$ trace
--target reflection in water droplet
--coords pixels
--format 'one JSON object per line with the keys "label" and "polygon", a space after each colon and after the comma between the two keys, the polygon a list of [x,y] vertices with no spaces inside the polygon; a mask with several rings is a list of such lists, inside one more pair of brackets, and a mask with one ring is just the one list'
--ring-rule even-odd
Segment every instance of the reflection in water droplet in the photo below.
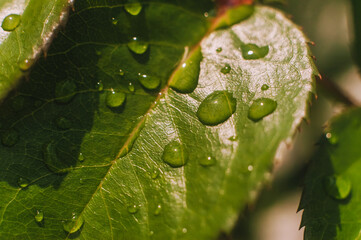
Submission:
{"label": "reflection in water droplet", "polygon": [[55,173],[64,173],[69,171],[69,164],[68,164],[60,159],[58,157],[56,149],[56,144],[52,141],[45,145],[44,146],[43,151],[43,155],[44,161],[46,165],[49,170]]}
{"label": "reflection in water droplet", "polygon": [[223,49],[220,47],[216,49],[217,54],[218,53],[222,52]]}
{"label": "reflection in water droplet", "polygon": [[162,206],[160,205],[162,204],[158,204],[154,212],[154,215],[157,216],[161,213]]}
{"label": "reflection in water droplet", "polygon": [[18,112],[22,110],[24,106],[25,98],[22,96],[21,95],[14,97],[11,101],[11,107],[14,111]]}
{"label": "reflection in water droplet", "polygon": [[4,146],[11,147],[15,145],[19,140],[19,135],[17,131],[13,129],[8,129],[10,130],[5,131],[2,135],[1,141]]}
{"label": "reflection in water droplet", "polygon": [[18,186],[21,188],[26,188],[29,184],[29,180],[28,180],[24,178],[20,177],[18,180]]}
{"label": "reflection in water droplet", "polygon": [[131,83],[129,83],[128,88],[128,90],[132,93],[136,92],[135,91],[135,88],[133,84]]}
{"label": "reflection in water droplet", "polygon": [[349,195],[351,191],[351,181],[347,178],[346,177],[333,175],[334,176],[329,176],[324,179],[324,184],[326,191],[329,195],[335,199],[341,200],[347,198]]}
{"label": "reflection in water droplet", "polygon": [[55,93],[56,101],[60,103],[66,103],[70,102],[75,95],[76,93],[76,85],[73,81],[69,80],[65,80],[56,84]]}
{"label": "reflection in water droplet", "polygon": [[231,70],[231,68],[229,64],[226,64],[221,70],[222,73],[225,74],[229,73]]}
{"label": "reflection in water droplet", "polygon": [[230,92],[226,91],[215,91],[209,95],[203,100],[198,109],[197,114],[198,119],[205,125],[214,126],[224,122],[233,114],[236,110],[237,101]]}
{"label": "reflection in water droplet", "polygon": [[84,155],[82,155],[84,154],[80,152],[78,156],[78,160],[81,162],[83,162],[85,159]]}
{"label": "reflection in water droplet", "polygon": [[152,90],[157,89],[160,84],[160,79],[156,77],[149,76],[144,74],[138,73],[139,79],[139,81],[143,87],[147,89]]}
{"label": "reflection in water droplet", "polygon": [[134,214],[138,212],[139,208],[137,205],[133,204],[134,205],[130,205],[127,207],[127,211],[132,214]]}
{"label": "reflection in water droplet", "polygon": [[128,4],[124,4],[126,5],[124,7],[126,11],[130,14],[134,16],[138,15],[141,11],[142,9],[142,5],[139,3],[132,3]]}
{"label": "reflection in water droplet", "polygon": [[98,81],[100,82],[97,82],[96,87],[98,91],[103,91],[104,87],[102,81]]}
{"label": "reflection in water droplet", "polygon": [[151,175],[151,177],[153,180],[158,178],[160,173],[159,170],[155,169],[155,171],[154,169]]}
{"label": "reflection in water droplet", "polygon": [[107,93],[106,102],[107,106],[111,108],[114,108],[119,107],[123,105],[126,99],[126,94],[122,92],[117,91],[112,89],[112,90]]}
{"label": "reflection in water droplet", "polygon": [[55,120],[57,121],[55,121],[58,128],[64,130],[70,129],[72,124],[70,120],[64,117],[60,117]]}
{"label": "reflection in water droplet", "polygon": [[209,167],[207,166],[212,166],[216,164],[216,159],[214,157],[210,156],[202,158],[199,160],[199,164],[202,166]]}
{"label": "reflection in water droplet", "polygon": [[242,55],[244,59],[249,60],[253,60],[263,58],[267,55],[269,51],[269,47],[268,46],[264,46],[260,47],[254,44],[242,44],[241,47]]}
{"label": "reflection in water droplet", "polygon": [[329,143],[333,144],[337,144],[339,139],[338,138],[336,134],[334,133],[328,132],[327,134],[326,132],[326,137],[329,142]]}
{"label": "reflection in water droplet", "polygon": [[180,67],[174,74],[170,83],[170,87],[174,90],[181,93],[190,93],[194,91],[198,84],[199,75],[200,71],[200,63],[203,57],[202,56],[201,49],[199,48],[190,54],[189,58],[188,58]]}
{"label": "reflection in water droplet", "polygon": [[184,166],[187,163],[188,159],[188,154],[184,148],[183,144],[177,141],[172,141],[165,146],[164,151],[162,157],[163,161],[172,167],[176,168]]}
{"label": "reflection in water droplet", "polygon": [[39,210],[37,210],[35,216],[34,217],[36,222],[41,223],[43,221],[44,217],[43,211]]}
{"label": "reflection in water droplet", "polygon": [[34,61],[35,60],[29,59],[24,59],[24,60],[19,62],[18,65],[20,69],[20,70],[25,71],[29,70],[32,65],[33,65]]}
{"label": "reflection in water droplet", "polygon": [[264,84],[261,86],[261,90],[264,91],[268,90],[269,88],[270,87],[266,84]]}
{"label": "reflection in water droplet", "polygon": [[137,54],[142,54],[146,52],[148,48],[149,44],[138,40],[138,38],[137,37],[133,37],[131,41],[127,44],[128,48],[133,52]]}
{"label": "reflection in water droplet", "polygon": [[16,29],[19,25],[21,20],[21,16],[16,14],[11,14],[7,16],[6,16],[3,21],[1,26],[4,31],[12,31]]}
{"label": "reflection in water droplet", "polygon": [[84,220],[82,216],[78,216],[77,214],[73,213],[71,219],[66,221],[63,221],[63,229],[70,234],[74,233],[80,230],[80,229],[83,225],[84,224]]}
{"label": "reflection in water droplet", "polygon": [[252,104],[249,109],[248,114],[248,118],[255,122],[259,121],[260,120],[274,112],[277,107],[277,102],[268,98],[260,98],[255,100],[254,100]]}

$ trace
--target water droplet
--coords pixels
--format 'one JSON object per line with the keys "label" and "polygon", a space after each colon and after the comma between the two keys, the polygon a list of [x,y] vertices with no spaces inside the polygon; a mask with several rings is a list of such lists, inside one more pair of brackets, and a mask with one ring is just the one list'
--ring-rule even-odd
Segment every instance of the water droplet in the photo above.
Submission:
{"label": "water droplet", "polygon": [[24,178],[20,177],[18,180],[18,186],[21,188],[26,188],[29,184],[29,180],[28,180]]}
{"label": "water droplet", "polygon": [[120,76],[124,76],[125,72],[123,71],[125,70],[119,69],[119,74]]}
{"label": "water droplet", "polygon": [[63,221],[63,229],[70,234],[74,233],[80,230],[80,229],[83,225],[84,224],[84,220],[82,216],[78,216],[77,214],[73,213],[71,219],[66,221]]}
{"label": "water droplet", "polygon": [[326,132],[326,137],[329,142],[330,143],[334,145],[335,144],[337,144],[339,139],[338,138],[336,134],[334,133],[328,132],[327,134]]}
{"label": "water droplet", "polygon": [[149,234],[151,236],[155,235],[154,234],[154,231],[150,231]]}
{"label": "water droplet", "polygon": [[208,18],[209,17],[209,13],[207,12],[205,12],[204,15],[205,18]]}
{"label": "water droplet", "polygon": [[162,204],[158,204],[154,212],[154,215],[157,216],[161,213],[162,206],[160,205]]}
{"label": "water droplet", "polygon": [[155,169],[156,170],[153,170],[152,174],[151,172],[151,177],[153,180],[158,178],[160,174],[159,170]]}
{"label": "water droplet", "polygon": [[186,234],[188,230],[186,229],[188,228],[183,228],[182,231],[182,233]]}
{"label": "water droplet", "polygon": [[72,124],[70,120],[64,117],[60,117],[55,120],[56,126],[60,129],[65,130],[70,129]]}
{"label": "water droplet", "polygon": [[97,51],[95,52],[97,56],[101,56],[102,54],[103,53],[99,50],[95,50]]}
{"label": "water droplet", "polygon": [[210,156],[202,158],[199,160],[199,164],[202,166],[209,167],[207,166],[212,166],[216,164],[216,159],[214,157]]}
{"label": "water droplet", "polygon": [[83,162],[85,159],[84,155],[82,155],[84,154],[80,152],[78,156],[78,160],[81,162]]}
{"label": "water droplet", "polygon": [[118,23],[118,19],[117,19],[114,17],[112,17],[111,21],[113,25],[117,25]]}
{"label": "water droplet", "polygon": [[197,112],[197,116],[200,121],[205,125],[214,126],[224,122],[235,112],[236,108],[237,102],[230,92],[226,91],[215,91],[204,99],[200,105]]}
{"label": "water droplet", "polygon": [[81,184],[85,183],[84,182],[84,181],[81,177],[79,180],[80,185]]}
{"label": "water droplet", "polygon": [[129,83],[128,88],[128,90],[132,93],[136,92],[135,91],[135,88],[133,84],[131,83]]}
{"label": "water droplet", "polygon": [[170,83],[170,87],[176,91],[182,93],[190,93],[194,91],[198,84],[198,80],[200,71],[200,63],[203,57],[202,56],[200,48],[198,48],[198,49],[191,53],[190,57],[187,59],[175,73]]}
{"label": "water droplet", "polygon": [[274,112],[277,107],[277,102],[271,99],[267,98],[260,98],[255,100],[254,100],[252,104],[249,109],[248,114],[248,118],[255,122],[256,122],[262,119],[268,115]]}
{"label": "water droplet", "polygon": [[144,74],[138,73],[139,79],[139,81],[143,87],[147,89],[152,90],[157,89],[160,84],[160,79],[156,77],[149,76]]}
{"label": "water droplet", "polygon": [[4,31],[12,31],[16,29],[19,25],[21,20],[21,16],[16,14],[11,14],[7,16],[6,16],[3,21],[1,26]]}
{"label": "water droplet", "polygon": [[119,107],[123,105],[126,99],[126,94],[122,92],[117,91],[112,89],[112,90],[108,92],[106,99],[106,103],[108,107],[113,108]]}
{"label": "water droplet", "polygon": [[183,144],[177,141],[172,141],[165,146],[164,151],[162,157],[163,161],[172,167],[176,168],[184,166],[187,163],[188,159],[188,154],[184,148]]}
{"label": "water droplet", "polygon": [[41,223],[43,221],[44,217],[43,211],[39,210],[37,210],[35,216],[34,217],[36,222]]}
{"label": "water droplet", "polygon": [[223,48],[222,50],[222,47],[220,47],[216,49],[217,54],[218,53],[222,52]]}
{"label": "water droplet", "polygon": [[221,70],[222,73],[225,74],[229,73],[231,70],[231,68],[229,64],[226,64]]}
{"label": "water droplet", "polygon": [[69,80],[65,80],[56,84],[55,93],[56,101],[60,103],[67,103],[71,101],[71,99],[75,96],[76,92],[76,85],[73,81]]}
{"label": "water droplet", "polygon": [[134,16],[138,15],[141,11],[142,9],[142,5],[139,3],[129,3],[131,4],[126,4],[124,7],[126,11],[130,14]]}
{"label": "water droplet", "polygon": [[247,167],[248,171],[251,171],[249,172],[253,171],[254,167],[251,165],[250,165]]}
{"label": "water droplet", "polygon": [[146,52],[148,48],[148,43],[143,42],[139,41],[137,37],[133,37],[131,41],[127,44],[128,48],[133,52],[137,54],[142,54]]}
{"label": "water droplet", "polygon": [[132,214],[134,214],[138,212],[139,208],[137,205],[133,204],[134,205],[130,205],[127,207],[127,211]]}
{"label": "water droplet", "polygon": [[68,164],[60,159],[58,157],[56,149],[56,144],[52,141],[45,145],[44,146],[43,151],[43,155],[44,161],[49,170],[55,173],[64,173],[68,171],[69,171],[69,164]]}
{"label": "water droplet", "polygon": [[260,47],[254,44],[242,44],[241,47],[242,54],[243,58],[247,60],[251,60],[263,58],[267,55],[269,51],[269,47],[268,46],[264,46]]}
{"label": "water droplet", "polygon": [[32,65],[33,65],[34,61],[33,59],[24,59],[24,60],[19,62],[18,65],[20,69],[20,70],[25,71],[29,70]]}
{"label": "water droplet", "polygon": [[24,106],[25,99],[24,97],[19,95],[19,96],[14,97],[11,101],[11,107],[14,111],[18,112],[22,110]]}
{"label": "water droplet", "polygon": [[261,86],[261,90],[264,91],[268,90],[269,88],[270,87],[266,84],[264,84]]}
{"label": "water droplet", "polygon": [[348,197],[351,191],[351,181],[347,178],[346,177],[333,175],[334,176],[329,176],[324,179],[324,185],[327,192],[330,196],[336,199],[342,200]]}
{"label": "water droplet", "polygon": [[231,141],[236,141],[237,140],[237,136],[232,136],[227,139]]}
{"label": "water droplet", "polygon": [[8,129],[10,130],[5,131],[2,135],[1,141],[4,146],[11,147],[15,145],[19,140],[19,135],[17,131],[13,129]]}
{"label": "water droplet", "polygon": [[98,83],[97,81],[96,87],[98,91],[103,91],[104,87],[103,83],[101,82],[103,81],[99,81]]}

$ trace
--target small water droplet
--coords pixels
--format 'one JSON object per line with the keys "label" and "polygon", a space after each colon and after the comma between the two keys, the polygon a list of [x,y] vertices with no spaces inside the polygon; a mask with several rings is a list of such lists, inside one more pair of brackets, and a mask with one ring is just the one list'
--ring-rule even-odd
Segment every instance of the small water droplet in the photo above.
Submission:
{"label": "small water droplet", "polygon": [[99,81],[98,83],[97,81],[96,88],[98,91],[103,91],[104,87],[103,83],[101,82],[103,81]]}
{"label": "small water droplet", "polygon": [[150,231],[149,234],[151,236],[155,235],[154,234],[154,231]]}
{"label": "small water droplet", "polygon": [[19,140],[19,135],[17,131],[13,129],[8,129],[10,130],[5,131],[2,135],[1,141],[4,146],[11,147],[15,145]]}
{"label": "small water droplet", "polygon": [[183,228],[182,231],[182,233],[186,234],[188,232],[187,228]]}
{"label": "small water droplet", "polygon": [[69,164],[68,164],[60,159],[58,157],[56,149],[56,144],[52,141],[43,146],[43,155],[44,161],[46,165],[49,170],[55,173],[64,173],[69,171]]}
{"label": "small water droplet", "polygon": [[214,126],[222,123],[232,116],[236,109],[237,102],[230,92],[226,91],[215,91],[209,95],[203,100],[198,109],[197,114],[198,119],[205,125]]}
{"label": "small water droplet", "polygon": [[119,74],[120,76],[124,76],[125,72],[123,71],[125,70],[119,69]]}
{"label": "small water droplet", "polygon": [[126,99],[126,94],[122,92],[117,91],[112,89],[112,90],[107,93],[106,102],[107,106],[111,108],[114,108],[119,107],[123,105]]}
{"label": "small water droplet", "polygon": [[205,12],[204,15],[205,18],[208,18],[209,17],[209,13],[207,12]]}
{"label": "small water droplet", "polygon": [[129,83],[128,86],[128,90],[132,93],[136,92],[135,91],[135,88],[133,84],[131,83]]}
{"label": "small water droplet", "polygon": [[228,64],[226,64],[221,70],[222,73],[224,74],[228,74],[231,70],[231,66]]}
{"label": "small water droplet", "polygon": [[351,191],[351,181],[347,178],[346,177],[333,175],[334,176],[329,176],[324,179],[324,185],[326,190],[329,195],[335,199],[341,200],[347,198],[349,195]]}
{"label": "small water droplet", "polygon": [[113,25],[117,25],[118,23],[118,19],[117,19],[114,17],[112,17],[111,21]]}
{"label": "small water droplet", "polygon": [[231,141],[236,141],[237,140],[237,136],[232,136],[227,139]]}
{"label": "small water droplet", "polygon": [[160,205],[162,204],[158,204],[154,212],[154,215],[157,216],[161,213],[162,206]]}
{"label": "small water droplet", "polygon": [[241,47],[242,55],[244,59],[249,60],[253,60],[263,58],[267,55],[269,51],[269,47],[268,46],[264,46],[260,47],[254,44],[242,44]]}
{"label": "small water droplet", "polygon": [[170,83],[170,87],[174,90],[181,93],[190,93],[194,91],[198,84],[199,75],[200,71],[200,63],[203,57],[200,48],[199,48],[190,54],[189,58],[180,66],[180,67],[175,73]]}
{"label": "small water droplet", "polygon": [[21,95],[14,97],[11,101],[11,107],[14,111],[18,112],[22,110],[24,106],[25,98],[22,96]]}
{"label": "small water droplet", "polygon": [[1,26],[4,31],[12,31],[16,29],[19,25],[21,20],[21,16],[16,14],[11,14],[7,16],[6,16],[3,21]]}
{"label": "small water droplet", "polygon": [[249,172],[253,171],[254,167],[251,165],[250,165],[247,167],[248,171],[251,171]]}
{"label": "small water droplet", "polygon": [[84,182],[84,181],[81,177],[79,180],[80,185],[81,184],[85,183]]}
{"label": "small water droplet", "polygon": [[55,120],[56,126],[60,129],[65,130],[70,129],[72,124],[70,120],[65,117],[59,117]]}
{"label": "small water droplet", "polygon": [[327,134],[326,132],[326,137],[329,143],[333,144],[333,145],[338,143],[338,139],[339,140],[336,134],[334,133],[328,132]]}
{"label": "small water droplet", "polygon": [[261,90],[264,91],[268,90],[269,88],[270,87],[266,84],[264,84],[261,86]]}
{"label": "small water droplet", "polygon": [[24,178],[20,177],[18,180],[18,186],[21,188],[26,188],[29,184],[29,180],[28,180]]}
{"label": "small water droplet", "polygon": [[95,52],[97,56],[101,56],[102,54],[103,53],[99,50],[95,50],[97,51]]}
{"label": "small water droplet", "polygon": [[129,4],[125,4],[124,7],[126,11],[130,14],[134,16],[138,15],[141,11],[142,10],[142,6],[141,3],[131,3]]}
{"label": "small water droplet", "polygon": [[133,37],[131,41],[127,44],[128,48],[133,52],[137,54],[142,54],[146,52],[148,48],[149,44],[138,40],[138,38],[137,37]]}
{"label": "small water droplet", "polygon": [[134,214],[138,212],[139,208],[137,205],[133,204],[134,205],[130,205],[127,207],[127,211],[132,214]]}
{"label": "small water droplet", "polygon": [[80,230],[80,229],[83,225],[84,224],[84,220],[82,216],[78,216],[77,214],[73,213],[71,219],[66,221],[63,221],[63,229],[70,234],[72,234]]}
{"label": "small water droplet", "polygon": [[172,167],[176,168],[184,166],[187,163],[188,159],[188,154],[184,148],[183,144],[177,141],[172,141],[165,146],[164,151],[162,157],[163,161]]}
{"label": "small water droplet", "polygon": [[274,112],[277,107],[277,102],[271,99],[267,98],[261,98],[254,100],[252,104],[249,109],[248,114],[248,118],[255,122],[259,121],[260,120]]}
{"label": "small water droplet", "polygon": [[211,156],[207,156],[207,157],[202,158],[199,160],[199,164],[202,166],[206,167],[215,165],[216,164],[216,160],[215,158]]}
{"label": "small water droplet", "polygon": [[33,65],[34,61],[33,59],[24,59],[24,60],[19,62],[18,65],[20,69],[20,70],[24,71],[28,71],[32,65]]}
{"label": "small water droplet", "polygon": [[218,53],[222,52],[223,48],[222,50],[222,47],[220,47],[216,49],[217,54]]}
{"label": "small water droplet", "polygon": [[76,85],[73,81],[69,80],[65,80],[60,82],[59,81],[56,85],[55,92],[56,101],[60,103],[66,103],[70,102],[75,95],[76,93]]}
{"label": "small water droplet", "polygon": [[139,81],[143,87],[147,89],[152,90],[157,89],[160,84],[160,79],[156,77],[149,76],[145,74],[138,73],[139,79]]}
{"label": "small water droplet", "polygon": [[153,170],[152,174],[151,172],[151,177],[153,180],[158,178],[160,174],[159,170],[155,169],[156,170]]}
{"label": "small water droplet", "polygon": [[34,217],[36,222],[39,223],[41,223],[43,221],[44,217],[43,211],[40,210],[36,210],[36,213]]}
{"label": "small water droplet", "polygon": [[78,160],[81,162],[83,162],[85,159],[84,155],[82,155],[84,154],[80,152],[78,156]]}

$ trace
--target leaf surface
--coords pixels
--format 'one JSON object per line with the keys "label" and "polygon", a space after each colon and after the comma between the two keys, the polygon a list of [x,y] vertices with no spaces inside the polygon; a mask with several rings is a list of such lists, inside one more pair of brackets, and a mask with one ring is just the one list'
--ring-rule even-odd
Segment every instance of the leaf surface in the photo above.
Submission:
{"label": "leaf surface", "polygon": [[[17,92],[11,95],[0,108],[2,145],[0,149],[0,220],[0,239],[209,239],[216,238],[220,231],[230,230],[240,210],[253,198],[268,172],[281,142],[290,142],[296,128],[305,115],[315,70],[309,55],[305,37],[283,14],[270,8],[257,7],[255,13],[248,20],[206,36],[210,24],[204,13],[213,10],[212,1],[188,1],[175,2],[155,1],[144,3],[138,15],[133,15],[126,11],[126,5],[110,1],[96,2],[77,1],[66,29],[60,32],[49,51],[46,59],[40,59],[29,76],[30,81],[23,83]],[[232,98],[231,116],[216,126],[204,126],[197,116],[198,107],[205,98],[216,91],[227,91],[225,102]],[[202,56],[199,75],[196,67],[192,67],[193,80],[198,79],[197,88],[190,94],[178,93],[167,86],[182,70],[187,52],[195,53],[200,42]],[[248,119],[248,110],[253,101],[259,98],[269,98],[277,102],[276,110],[257,122]],[[164,148],[173,141],[181,142],[183,156],[188,155],[185,166],[174,168],[165,163]],[[269,52],[264,58],[249,60],[243,59],[241,47],[249,43],[269,47]],[[151,90],[145,88],[144,80],[150,81],[152,89],[159,80],[159,87]],[[38,224],[34,216],[41,209],[44,220]],[[135,46],[138,53],[133,52],[134,36],[140,42]],[[263,84],[270,85],[267,91],[261,90]],[[231,70],[221,71],[227,63]],[[67,223],[75,216],[73,227]]]}
{"label": "leaf surface", "polygon": [[361,68],[361,5],[360,1],[354,0],[351,1],[352,5],[353,14],[354,24],[354,49],[354,53],[356,61],[357,65],[358,63],[359,68]]}

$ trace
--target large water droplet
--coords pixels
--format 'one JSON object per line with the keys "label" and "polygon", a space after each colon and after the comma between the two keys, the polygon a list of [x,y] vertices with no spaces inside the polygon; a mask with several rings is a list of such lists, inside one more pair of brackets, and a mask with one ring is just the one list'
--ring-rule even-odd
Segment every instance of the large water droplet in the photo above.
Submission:
{"label": "large water droplet", "polygon": [[326,177],[324,180],[324,185],[327,192],[333,198],[341,200],[347,198],[351,191],[351,181],[347,178],[346,177],[333,175],[333,176]]}
{"label": "large water droplet", "polygon": [[243,58],[247,60],[251,60],[263,58],[267,55],[269,51],[269,47],[268,46],[264,46],[260,47],[254,44],[242,44],[241,47],[242,54]]}
{"label": "large water droplet", "polygon": [[20,69],[20,70],[25,71],[29,70],[32,65],[33,65],[34,61],[33,59],[25,59],[21,61],[18,64],[18,65]]}
{"label": "large water droplet", "polygon": [[60,117],[56,119],[55,122],[58,128],[64,130],[70,129],[72,124],[70,120],[65,117]]}
{"label": "large water droplet", "polygon": [[207,156],[207,157],[202,158],[199,160],[199,164],[206,167],[215,165],[216,164],[216,160],[215,158],[211,156]]}
{"label": "large water droplet", "polygon": [[162,204],[158,204],[154,212],[154,215],[157,216],[161,213],[162,206],[160,205]]}
{"label": "large water droplet", "polygon": [[120,92],[112,89],[112,90],[107,93],[106,102],[107,106],[111,108],[114,108],[119,107],[123,105],[126,99],[126,94],[124,92]]}
{"label": "large water droplet", "polygon": [[137,54],[142,54],[146,52],[148,48],[148,43],[143,42],[139,40],[138,39],[137,37],[133,37],[131,41],[127,44],[128,48],[133,52]]}
{"label": "large water droplet", "polygon": [[25,178],[20,177],[18,180],[18,186],[21,188],[26,188],[29,184],[29,180],[28,180]]}
{"label": "large water droplet", "polygon": [[80,229],[84,223],[84,220],[82,216],[78,216],[77,214],[73,213],[71,219],[66,221],[63,221],[63,229],[70,234],[72,234],[80,230]]}
{"label": "large water droplet", "polygon": [[197,116],[200,121],[205,125],[214,126],[224,122],[235,112],[236,108],[237,102],[230,92],[226,91],[216,91],[206,97],[200,105],[197,112]]}
{"label": "large water droplet", "polygon": [[56,101],[60,103],[68,103],[73,98],[76,93],[76,85],[73,81],[69,80],[65,80],[56,84],[55,93]]}
{"label": "large water droplet", "polygon": [[143,87],[147,89],[152,90],[157,89],[160,84],[160,79],[158,77],[154,77],[139,73],[138,75],[139,77],[139,81]]}
{"label": "large water droplet", "polygon": [[14,111],[18,112],[22,110],[24,106],[25,98],[22,96],[21,95],[14,97],[11,101],[11,107]]}
{"label": "large water droplet", "polygon": [[43,221],[44,217],[43,211],[39,210],[37,210],[35,216],[34,217],[36,222],[41,223]]}
{"label": "large water droplet", "polygon": [[221,70],[222,73],[225,74],[229,73],[231,70],[231,66],[228,64],[226,64]]}
{"label": "large water droplet", "polygon": [[126,4],[124,7],[126,11],[130,14],[134,16],[138,15],[141,11],[142,9],[142,5],[139,3],[129,3],[131,4]]}
{"label": "large water droplet", "polygon": [[19,135],[17,131],[13,129],[8,129],[10,130],[5,131],[2,135],[1,141],[4,146],[11,147],[15,145],[19,140]]}
{"label": "large water droplet", "polygon": [[184,148],[183,144],[177,141],[173,141],[171,142],[165,146],[164,151],[162,157],[163,161],[172,167],[176,168],[184,166],[187,163],[188,159],[188,154]]}
{"label": "large water droplet", "polygon": [[21,20],[21,16],[16,14],[11,14],[7,16],[6,16],[3,21],[1,26],[4,31],[12,31],[16,29],[19,25]]}
{"label": "large water droplet", "polygon": [[252,104],[249,109],[248,114],[248,118],[255,122],[256,122],[262,119],[268,115],[274,112],[277,107],[277,102],[271,99],[267,98],[260,98],[255,100],[254,100]]}
{"label": "large water droplet", "polygon": [[191,53],[190,57],[187,59],[175,73],[170,83],[170,87],[176,91],[182,93],[190,93],[194,91],[198,84],[198,80],[200,71],[200,63],[202,59],[202,55],[199,47],[198,49]]}
{"label": "large water droplet", "polygon": [[261,86],[261,90],[264,91],[268,90],[269,88],[270,87],[266,84],[264,84]]}
{"label": "large water droplet", "polygon": [[139,208],[137,205],[133,204],[134,205],[130,205],[127,207],[127,211],[132,214],[134,214],[138,212]]}
{"label": "large water droplet", "polygon": [[60,159],[59,158],[57,154],[56,148],[56,144],[52,141],[45,145],[44,144],[43,153],[44,161],[49,170],[55,173],[64,173],[69,171],[69,164],[68,164]]}

